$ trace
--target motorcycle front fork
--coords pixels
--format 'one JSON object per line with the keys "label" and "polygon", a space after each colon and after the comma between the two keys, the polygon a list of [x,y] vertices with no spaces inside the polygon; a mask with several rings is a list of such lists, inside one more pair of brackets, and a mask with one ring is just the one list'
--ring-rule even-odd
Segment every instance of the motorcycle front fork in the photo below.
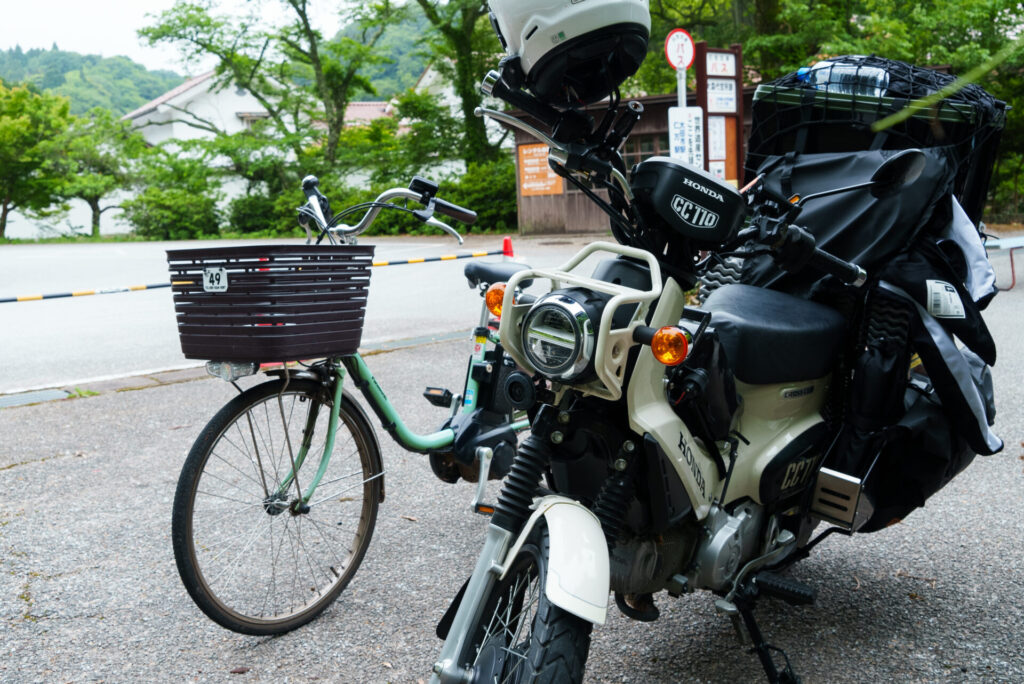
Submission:
{"label": "motorcycle front fork", "polygon": [[462,596],[446,637],[438,660],[433,666],[432,684],[459,684],[469,681],[470,673],[459,665],[459,657],[466,647],[466,643],[472,636],[471,631],[479,621],[487,597],[491,591],[513,538],[512,532],[491,523],[488,530],[484,545],[473,572]]}

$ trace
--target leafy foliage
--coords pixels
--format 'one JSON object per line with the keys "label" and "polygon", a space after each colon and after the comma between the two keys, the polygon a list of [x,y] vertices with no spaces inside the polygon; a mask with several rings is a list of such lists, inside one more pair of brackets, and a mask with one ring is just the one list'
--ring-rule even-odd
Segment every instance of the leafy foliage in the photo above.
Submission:
{"label": "leafy foliage", "polygon": [[475,116],[474,111],[483,101],[478,84],[488,70],[496,66],[500,57],[500,45],[490,25],[487,6],[478,0],[450,0],[445,3],[415,0],[435,31],[427,36],[427,42],[435,58],[434,65],[452,85],[462,113],[462,134],[459,147],[463,158],[467,164],[496,159],[500,153],[497,146],[489,142],[483,118]]}
{"label": "leafy foliage", "polygon": [[132,129],[128,122],[115,119],[108,110],[97,108],[85,117],[74,117],[69,127],[58,142],[59,154],[53,163],[53,172],[63,178],[59,193],[65,199],[77,198],[85,202],[91,210],[91,235],[97,239],[100,235],[100,222],[102,213],[120,207],[116,204],[100,205],[104,198],[118,190],[127,188],[133,180],[131,172],[134,160],[142,154],[145,144],[140,134]]}
{"label": "leafy foliage", "polygon": [[[422,37],[431,27],[418,6],[410,5],[403,15],[396,16],[395,21],[388,23],[373,50],[383,59],[366,65],[361,72],[372,88],[356,93],[357,100],[385,101],[409,91],[418,81],[432,58],[422,41]],[[357,27],[350,24],[342,29],[341,34],[352,39],[358,39]]]}
{"label": "leafy foliage", "polygon": [[60,192],[64,178],[60,172],[55,172],[53,163],[60,150],[59,142],[71,122],[67,99],[53,95],[41,94],[24,87],[7,88],[0,84],[0,240],[4,237],[9,214],[14,209],[36,212],[42,212],[60,200]]}
{"label": "leafy foliage", "polygon": [[[336,159],[347,106],[356,92],[374,89],[360,71],[365,65],[385,61],[373,49],[388,23],[401,14],[401,8],[392,5],[390,0],[379,0],[347,10],[347,18],[359,38],[351,38],[343,34],[333,40],[325,40],[310,19],[307,0],[284,0],[292,12],[288,23],[281,27],[267,27],[256,13],[240,22],[230,17],[213,13],[210,3],[180,0],[170,9],[160,14],[155,25],[141,30],[139,34],[153,45],[163,43],[177,46],[186,60],[193,62],[212,56],[218,60],[217,79],[222,88],[232,84],[244,88],[256,98],[269,114],[269,121],[277,136],[290,140],[293,153],[299,157],[307,147],[317,145],[326,163],[332,164]],[[307,123],[311,120],[324,122],[326,135]]]}
{"label": "leafy foliage", "polygon": [[183,240],[218,234],[220,218],[215,198],[204,195],[196,195],[178,187],[165,188],[153,185],[145,188],[139,195],[124,203],[125,217],[134,226],[137,234],[148,239],[159,240]]}
{"label": "leafy foliage", "polygon": [[220,176],[210,151],[195,140],[170,146],[153,148],[141,158],[140,175],[140,192],[133,198],[122,203],[125,218],[133,227],[137,235],[150,239],[163,240],[190,239],[218,234],[222,216],[217,206],[223,195],[219,192]]}
{"label": "leafy foliage", "polygon": [[129,112],[181,83],[184,79],[179,75],[170,71],[151,71],[125,57],[104,58],[97,55],[87,55],[59,50],[55,44],[50,50],[34,49],[23,51],[19,46],[0,52],[0,79],[10,83],[31,83],[43,91],[70,98],[70,113],[78,115],[85,114],[97,106],[119,115]]}

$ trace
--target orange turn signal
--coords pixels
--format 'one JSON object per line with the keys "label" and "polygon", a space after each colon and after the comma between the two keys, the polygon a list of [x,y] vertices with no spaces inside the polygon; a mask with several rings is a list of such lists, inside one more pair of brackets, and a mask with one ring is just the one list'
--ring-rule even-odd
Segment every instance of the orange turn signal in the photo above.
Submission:
{"label": "orange turn signal", "polygon": [[689,342],[686,333],[676,327],[670,326],[665,326],[656,331],[651,342],[651,347],[656,359],[665,365],[674,366],[681,364],[687,358]]}
{"label": "orange turn signal", "polygon": [[500,318],[506,289],[506,283],[494,283],[487,288],[485,295],[485,302],[488,309],[494,316]]}

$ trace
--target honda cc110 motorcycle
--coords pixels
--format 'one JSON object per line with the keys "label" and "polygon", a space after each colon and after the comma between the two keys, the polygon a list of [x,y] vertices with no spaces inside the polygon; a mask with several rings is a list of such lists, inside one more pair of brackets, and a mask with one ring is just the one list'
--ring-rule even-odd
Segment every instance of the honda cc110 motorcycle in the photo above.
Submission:
{"label": "honda cc110 motorcycle", "polygon": [[[906,515],[970,463],[976,453],[996,453],[1003,445],[989,429],[994,415],[988,369],[995,352],[966,328],[983,326],[967,284],[928,248],[902,253],[874,273],[823,250],[799,220],[805,209],[832,198],[855,195],[883,203],[930,182],[928,154],[916,149],[870,151],[859,163],[875,162],[867,178],[799,195],[781,192],[770,164],[742,190],[675,159],[654,156],[627,171],[617,151],[644,109],[634,101],[620,111],[614,88],[603,122],[595,123],[584,110],[543,93],[568,93],[591,103],[608,93],[583,88],[620,81],[633,49],[618,26],[555,56],[555,76],[537,74],[539,59],[514,29],[515,13],[492,1],[493,21],[512,57],[484,80],[483,89],[527,114],[477,110],[548,144],[552,168],[606,211],[617,243],[594,242],[560,268],[525,270],[510,277],[498,304],[501,343],[532,382],[516,399],[530,410],[531,434],[522,441],[500,491],[476,567],[437,627],[444,646],[434,666],[434,682],[581,682],[593,626],[605,623],[609,591],[624,614],[645,622],[659,617],[653,594],[712,591],[716,607],[749,636],[769,681],[798,681],[787,657],[780,668],[752,612],[759,597],[772,596],[797,605],[813,602],[815,590],[781,572],[831,534],[875,531]],[[800,295],[736,281],[718,286],[698,308],[687,306],[687,295],[708,271],[729,260],[770,261],[779,273],[800,276],[815,286]],[[550,292],[534,299],[514,295],[522,279],[550,283]],[[981,351],[959,350],[953,343],[947,322]],[[929,275],[921,293],[903,280],[912,272]],[[580,266],[595,253],[605,257],[589,275]],[[936,435],[945,446],[931,453],[922,435]],[[550,134],[524,121],[527,115],[551,130]],[[814,537],[821,521],[830,526]]]}

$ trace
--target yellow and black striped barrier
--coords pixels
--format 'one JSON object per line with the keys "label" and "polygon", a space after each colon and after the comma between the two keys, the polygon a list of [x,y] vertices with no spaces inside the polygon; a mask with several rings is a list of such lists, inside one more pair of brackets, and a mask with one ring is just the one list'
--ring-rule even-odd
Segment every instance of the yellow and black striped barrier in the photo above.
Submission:
{"label": "yellow and black striped barrier", "polygon": [[[43,294],[0,298],[0,303],[35,301],[72,297],[130,292],[170,287],[173,283],[160,283],[154,284],[96,290],[86,290],[62,293]],[[419,258],[394,261],[376,261],[372,263],[372,267],[379,267],[436,262],[499,255],[510,257],[514,256],[510,240],[506,238],[502,250],[487,251]]]}
{"label": "yellow and black striped barrier", "polygon": [[497,250],[495,251],[475,252],[468,254],[450,255],[446,255],[431,257],[417,258],[395,261],[376,261],[372,262],[372,267],[377,267],[435,262],[471,258],[477,258],[487,256],[501,255],[508,254],[503,250]]}
{"label": "yellow and black striped barrier", "polygon": [[172,283],[160,283],[156,284],[140,285],[121,288],[115,288],[96,290],[86,290],[62,293],[57,293],[0,298],[0,303],[31,301],[83,296],[120,293],[138,291],[170,287]]}

